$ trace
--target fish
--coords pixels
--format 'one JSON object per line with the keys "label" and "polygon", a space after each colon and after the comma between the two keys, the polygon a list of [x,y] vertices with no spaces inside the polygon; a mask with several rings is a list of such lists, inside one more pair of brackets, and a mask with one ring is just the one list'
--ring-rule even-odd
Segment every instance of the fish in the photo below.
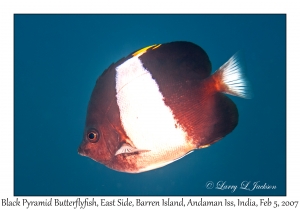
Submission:
{"label": "fish", "polygon": [[227,94],[244,98],[251,98],[250,85],[245,76],[242,57],[239,52],[235,54],[217,70],[211,75],[211,63],[207,54],[200,46],[188,41],[176,41],[167,43],[151,45],[137,50],[108,67],[97,80],[91,95],[87,110],[83,139],[78,149],[79,154],[90,158],[116,171],[128,173],[139,173],[163,167],[199,149],[205,148],[220,140],[235,129],[238,123],[239,116],[237,107]]}

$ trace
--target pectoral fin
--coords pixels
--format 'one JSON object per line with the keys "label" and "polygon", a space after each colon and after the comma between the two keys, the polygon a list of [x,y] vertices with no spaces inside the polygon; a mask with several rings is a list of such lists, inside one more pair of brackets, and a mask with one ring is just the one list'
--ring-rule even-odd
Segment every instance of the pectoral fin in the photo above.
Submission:
{"label": "pectoral fin", "polygon": [[124,144],[116,151],[115,156],[121,154],[125,154],[139,152],[147,152],[151,150],[146,150],[138,149],[133,147],[128,144],[124,143],[126,144]]}

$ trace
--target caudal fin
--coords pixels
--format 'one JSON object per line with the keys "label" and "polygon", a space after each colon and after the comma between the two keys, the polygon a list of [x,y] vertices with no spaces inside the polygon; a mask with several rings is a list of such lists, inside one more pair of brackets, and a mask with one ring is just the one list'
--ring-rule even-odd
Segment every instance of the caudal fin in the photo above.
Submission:
{"label": "caudal fin", "polygon": [[214,74],[215,79],[216,79],[218,90],[225,93],[244,98],[251,98],[251,92],[250,85],[246,78],[244,74],[244,67],[241,54],[240,52],[235,53],[230,59],[217,70]]}

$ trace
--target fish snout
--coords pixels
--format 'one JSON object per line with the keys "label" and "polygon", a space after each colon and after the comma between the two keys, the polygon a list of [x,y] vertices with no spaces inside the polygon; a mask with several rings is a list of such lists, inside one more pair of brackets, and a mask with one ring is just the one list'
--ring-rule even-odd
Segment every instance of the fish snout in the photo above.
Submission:
{"label": "fish snout", "polygon": [[83,145],[80,145],[78,149],[78,153],[83,156],[86,156],[86,153],[84,147],[83,149]]}

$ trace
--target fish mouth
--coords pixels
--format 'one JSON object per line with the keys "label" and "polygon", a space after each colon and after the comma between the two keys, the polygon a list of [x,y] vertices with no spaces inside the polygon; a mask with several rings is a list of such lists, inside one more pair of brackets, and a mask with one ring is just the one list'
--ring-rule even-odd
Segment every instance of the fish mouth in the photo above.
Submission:
{"label": "fish mouth", "polygon": [[84,150],[82,145],[80,145],[78,149],[78,154],[83,155],[81,156],[86,156],[85,150]]}

